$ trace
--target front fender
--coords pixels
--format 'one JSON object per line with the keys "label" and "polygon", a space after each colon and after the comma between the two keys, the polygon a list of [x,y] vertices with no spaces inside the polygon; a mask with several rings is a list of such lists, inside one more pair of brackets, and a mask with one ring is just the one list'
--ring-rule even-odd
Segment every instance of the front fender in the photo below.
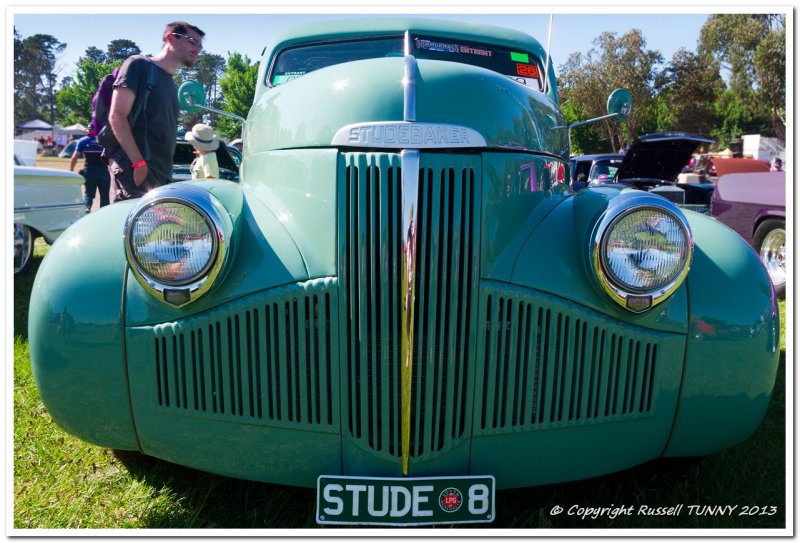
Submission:
{"label": "front fender", "polygon": [[39,269],[31,293],[28,335],[33,373],[41,398],[54,421],[72,434],[92,443],[111,448],[135,450],[139,448],[130,409],[121,317],[126,264],[122,241],[123,225],[131,204],[119,203],[87,216],[65,231],[48,252]]}
{"label": "front fender", "polygon": [[690,296],[689,319],[689,337],[681,398],[672,437],[666,451],[665,456],[694,456],[712,453],[741,442],[751,435],[760,423],[768,406],[776,376],[779,357],[779,317],[773,290],[764,266],[751,248],[734,232],[708,217],[694,213],[687,213],[695,240],[694,260],[687,281]]}
{"label": "front fender", "polygon": [[655,330],[685,334],[687,327],[687,292],[684,284],[670,298],[649,311],[637,315],[620,307],[601,290],[592,270],[591,255],[593,234],[604,214],[615,199],[621,197],[635,199],[637,195],[648,195],[641,191],[601,187],[582,190],[572,197],[566,198],[551,210],[544,220],[538,224],[517,256],[511,276],[511,283],[545,292],[571,301],[620,321]]}
{"label": "front fender", "polygon": [[217,278],[217,284],[205,295],[188,305],[177,308],[157,299],[145,290],[131,274],[127,282],[125,297],[125,326],[132,327],[170,322],[207,311],[241,297],[270,288],[305,280],[309,278],[307,267],[295,241],[283,221],[253,193],[251,188],[226,181],[205,181],[192,184],[214,194],[231,217],[234,227],[232,254],[224,272]]}

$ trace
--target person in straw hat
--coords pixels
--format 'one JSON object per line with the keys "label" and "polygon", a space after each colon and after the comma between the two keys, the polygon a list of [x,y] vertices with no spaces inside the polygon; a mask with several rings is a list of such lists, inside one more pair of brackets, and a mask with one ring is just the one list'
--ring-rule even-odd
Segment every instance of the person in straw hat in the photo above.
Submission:
{"label": "person in straw hat", "polygon": [[219,167],[215,151],[218,149],[220,143],[218,137],[210,126],[202,123],[195,124],[191,131],[185,135],[185,139],[192,144],[198,157],[192,162],[191,169],[192,179],[219,178]]}

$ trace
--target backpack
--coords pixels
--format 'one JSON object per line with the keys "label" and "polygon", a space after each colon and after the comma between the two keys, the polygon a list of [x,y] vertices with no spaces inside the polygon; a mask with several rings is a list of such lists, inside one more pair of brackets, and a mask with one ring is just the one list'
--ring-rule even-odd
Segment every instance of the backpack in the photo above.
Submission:
{"label": "backpack", "polygon": [[[128,118],[131,127],[133,127],[139,115],[146,107],[150,93],[155,86],[157,79],[156,66],[151,60],[148,64],[147,78],[144,84],[144,88],[139,90]],[[108,122],[108,109],[106,107],[104,120],[98,115],[97,118],[97,124],[101,129],[96,132],[96,140],[104,149],[113,150],[119,148],[119,144]],[[101,88],[98,88],[96,102],[100,108],[106,103],[101,92]],[[149,147],[145,131],[144,152],[145,159],[149,159]],[[104,82],[108,77],[113,77],[115,82],[119,69],[116,69],[114,73],[104,78]],[[107,105],[110,106],[111,100],[111,96],[109,93]],[[113,92],[113,82],[109,86]],[[104,86],[102,80],[100,86]],[[98,112],[102,114],[103,110]],[[103,120],[105,124],[101,124]]]}
{"label": "backpack", "polygon": [[98,85],[98,89],[93,96],[91,101],[92,111],[92,117],[90,125],[95,134],[99,134],[103,127],[108,124],[108,118],[113,90],[113,86],[120,68],[115,68],[113,72],[105,76]]}

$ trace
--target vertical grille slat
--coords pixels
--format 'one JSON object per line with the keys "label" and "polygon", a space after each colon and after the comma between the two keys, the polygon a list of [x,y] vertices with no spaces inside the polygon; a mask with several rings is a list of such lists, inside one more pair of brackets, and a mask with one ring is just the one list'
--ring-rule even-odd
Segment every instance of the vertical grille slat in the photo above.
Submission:
{"label": "vertical grille slat", "polygon": [[333,405],[336,399],[333,382],[338,382],[331,355],[338,344],[331,333],[331,293],[337,288],[332,280],[315,280],[307,284],[277,289],[215,313],[155,327],[154,355],[155,359],[154,384],[158,407],[209,417],[243,420],[253,423],[334,426],[339,422]]}
{"label": "vertical grille slat", "polygon": [[[401,305],[407,293],[402,292],[401,244],[408,232],[402,232],[401,156],[379,153],[342,153],[341,174],[340,256],[339,279],[341,299],[347,301],[341,312],[349,317],[359,333],[342,331],[342,351],[350,377],[341,387],[349,405],[346,410],[349,438],[389,459],[401,456]],[[473,321],[471,296],[478,290],[471,267],[477,258],[478,221],[476,172],[480,157],[422,154],[417,199],[414,341],[411,400],[411,456],[419,458],[454,446],[467,433],[467,410],[469,331]]]}
{"label": "vertical grille slat", "polygon": [[654,403],[655,377],[658,371],[656,338],[646,339],[636,332],[623,330],[622,325],[613,325],[601,316],[591,315],[566,303],[534,299],[529,293],[500,286],[482,289],[481,314],[486,318],[479,344],[482,357],[475,410],[477,431],[488,432],[508,431],[517,428],[554,427],[636,417],[651,416]]}

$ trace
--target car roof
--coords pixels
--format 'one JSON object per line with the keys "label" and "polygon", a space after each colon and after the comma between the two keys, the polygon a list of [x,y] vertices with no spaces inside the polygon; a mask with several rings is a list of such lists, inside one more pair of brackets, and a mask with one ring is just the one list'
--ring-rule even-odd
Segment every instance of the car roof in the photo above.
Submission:
{"label": "car roof", "polygon": [[424,34],[432,34],[438,37],[473,41],[478,40],[490,42],[495,45],[512,49],[523,46],[544,60],[544,49],[538,41],[528,34],[516,30],[484,24],[455,21],[407,17],[359,18],[301,24],[287,29],[276,38],[274,50],[298,42],[331,40],[347,37],[362,37],[384,35],[397,35],[407,31]]}
{"label": "car roof", "polygon": [[592,161],[611,158],[612,159],[616,158],[620,159],[625,156],[622,154],[596,154],[592,155],[584,155],[572,157],[571,156],[570,160],[588,161],[590,160]]}
{"label": "car roof", "polygon": [[[261,51],[262,64],[268,67],[276,53],[288,47],[307,43],[387,36],[401,36],[407,31],[419,35],[489,45],[514,52],[529,53],[539,58],[542,63],[546,63],[547,53],[539,41],[527,33],[507,28],[479,23],[414,17],[365,17],[300,24],[286,29]],[[559,102],[554,63],[550,62],[545,76],[547,83],[546,95],[555,103]]]}

